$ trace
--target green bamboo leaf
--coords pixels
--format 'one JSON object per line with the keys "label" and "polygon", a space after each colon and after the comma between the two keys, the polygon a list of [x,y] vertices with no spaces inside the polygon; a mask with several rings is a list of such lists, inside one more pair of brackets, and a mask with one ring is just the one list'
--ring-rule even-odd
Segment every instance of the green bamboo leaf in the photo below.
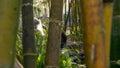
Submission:
{"label": "green bamboo leaf", "polygon": [[120,60],[117,60],[116,64],[120,65]]}

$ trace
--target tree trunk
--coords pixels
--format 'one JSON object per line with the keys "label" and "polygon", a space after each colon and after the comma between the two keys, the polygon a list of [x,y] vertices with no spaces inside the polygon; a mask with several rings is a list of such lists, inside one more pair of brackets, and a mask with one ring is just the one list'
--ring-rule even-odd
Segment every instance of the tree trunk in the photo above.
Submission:
{"label": "tree trunk", "polygon": [[37,57],[36,53],[35,40],[34,35],[34,31],[33,16],[33,0],[23,0],[22,13],[22,17],[23,25],[22,23],[23,27],[23,37],[22,41],[23,47],[24,61],[24,68],[36,68],[36,55]]}
{"label": "tree trunk", "polygon": [[0,0],[0,8],[1,6],[0,13],[0,68],[14,68],[14,64],[15,52],[15,46],[16,42],[17,30],[19,20],[20,4],[20,0],[11,0],[13,1],[9,0]]}
{"label": "tree trunk", "polygon": [[113,16],[112,30],[111,39],[111,50],[110,55],[111,53],[110,58],[110,59],[112,63],[111,64],[111,68],[120,68],[120,65],[117,65],[116,63],[119,59],[120,61],[120,50],[119,52],[120,48],[120,0],[115,0],[114,3]]}
{"label": "tree trunk", "polygon": [[106,0],[108,1],[104,0],[104,5],[103,9],[104,13],[104,19],[106,20],[104,20],[105,34],[105,41],[106,51],[106,55],[107,61],[106,59],[107,63],[108,68],[109,68],[109,66],[110,60],[109,62],[110,58],[109,59],[110,55],[110,46],[111,32],[112,18],[113,4],[113,0]]}
{"label": "tree trunk", "polygon": [[72,7],[71,5],[72,18],[72,31],[74,31],[75,33],[76,27],[76,11],[75,0],[72,0],[71,3]]}
{"label": "tree trunk", "polygon": [[107,67],[106,66],[106,59],[105,50],[106,52],[105,47],[104,36],[105,36],[104,32],[103,23],[103,14],[102,9],[103,11],[102,5],[103,7],[102,2],[102,0],[81,0],[82,8],[82,15],[84,16],[82,16],[84,24],[84,30],[85,28],[84,32],[85,32],[84,38],[84,42],[85,46],[84,45],[85,53],[85,59],[87,67],[88,68],[109,68]]}
{"label": "tree trunk", "polygon": [[59,63],[60,65],[59,61],[60,63],[59,59],[60,61],[60,48],[61,34],[61,28],[62,18],[63,0],[51,0],[51,4],[50,17],[49,29],[48,36],[48,43],[46,53],[45,64],[45,68],[59,68]]}

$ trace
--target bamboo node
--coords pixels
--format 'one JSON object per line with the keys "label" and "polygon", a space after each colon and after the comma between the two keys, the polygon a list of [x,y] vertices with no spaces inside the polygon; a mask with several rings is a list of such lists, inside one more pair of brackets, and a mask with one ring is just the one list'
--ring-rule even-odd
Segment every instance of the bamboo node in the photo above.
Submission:
{"label": "bamboo node", "polygon": [[55,23],[59,26],[62,26],[63,22],[64,21],[54,19],[50,19],[49,22],[51,22]]}
{"label": "bamboo node", "polygon": [[25,6],[33,6],[32,3],[24,3],[22,6],[24,7]]}
{"label": "bamboo node", "polygon": [[24,53],[24,56],[32,55],[35,56],[38,54],[34,53]]}

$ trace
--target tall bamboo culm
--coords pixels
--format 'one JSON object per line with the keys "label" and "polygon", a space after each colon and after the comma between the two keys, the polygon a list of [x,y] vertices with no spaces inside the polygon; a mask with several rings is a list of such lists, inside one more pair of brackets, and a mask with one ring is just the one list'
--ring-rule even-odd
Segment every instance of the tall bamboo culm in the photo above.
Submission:
{"label": "tall bamboo culm", "polygon": [[37,56],[36,52],[35,39],[34,27],[33,12],[33,0],[23,0],[22,7],[22,25],[23,29],[22,27],[23,32],[22,41],[23,47],[24,61],[24,66],[23,64],[24,68],[36,68],[36,60]]}
{"label": "tall bamboo culm", "polygon": [[104,20],[105,34],[105,41],[106,51],[106,55],[107,61],[106,59],[107,63],[108,68],[109,68],[110,64],[109,66],[110,62],[110,45],[111,41],[110,43],[111,37],[111,29],[112,21],[113,7],[113,0],[103,0],[103,4],[104,4],[103,8],[104,16]]}
{"label": "tall bamboo culm", "polygon": [[49,26],[48,37],[48,41],[46,53],[45,62],[45,68],[59,68],[60,64],[59,66],[60,62],[60,48],[61,34],[61,28],[62,18],[63,4],[63,0],[51,0],[51,4],[50,15],[50,21]]}
{"label": "tall bamboo culm", "polygon": [[21,0],[11,0],[13,1],[9,0],[0,0],[0,68],[15,68],[13,67],[14,65],[15,51],[15,47],[17,32],[17,30],[19,19],[20,6]]}
{"label": "tall bamboo culm", "polygon": [[101,0],[81,0],[82,14],[82,19],[84,20],[82,20],[84,24],[84,41],[85,47],[84,45],[85,55],[85,60],[87,67],[88,68],[108,68],[106,64],[106,55],[105,50],[106,52],[105,47],[105,37],[104,28],[103,24],[104,26],[103,11],[103,1]]}

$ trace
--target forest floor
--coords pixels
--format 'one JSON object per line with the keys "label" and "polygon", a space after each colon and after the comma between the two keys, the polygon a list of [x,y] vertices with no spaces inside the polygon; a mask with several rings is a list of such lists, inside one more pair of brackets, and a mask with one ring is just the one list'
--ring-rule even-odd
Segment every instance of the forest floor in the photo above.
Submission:
{"label": "forest floor", "polygon": [[[75,68],[86,68],[85,63],[85,58],[83,46],[84,46],[83,42],[80,40],[78,41],[73,38],[74,37],[68,36],[67,39],[67,44],[66,42],[67,47],[65,47],[70,49],[69,54],[71,58],[71,56],[74,57],[78,57],[74,59],[73,60],[73,64],[80,64],[82,66],[78,67]],[[80,60],[80,61],[79,62],[79,60]]]}

